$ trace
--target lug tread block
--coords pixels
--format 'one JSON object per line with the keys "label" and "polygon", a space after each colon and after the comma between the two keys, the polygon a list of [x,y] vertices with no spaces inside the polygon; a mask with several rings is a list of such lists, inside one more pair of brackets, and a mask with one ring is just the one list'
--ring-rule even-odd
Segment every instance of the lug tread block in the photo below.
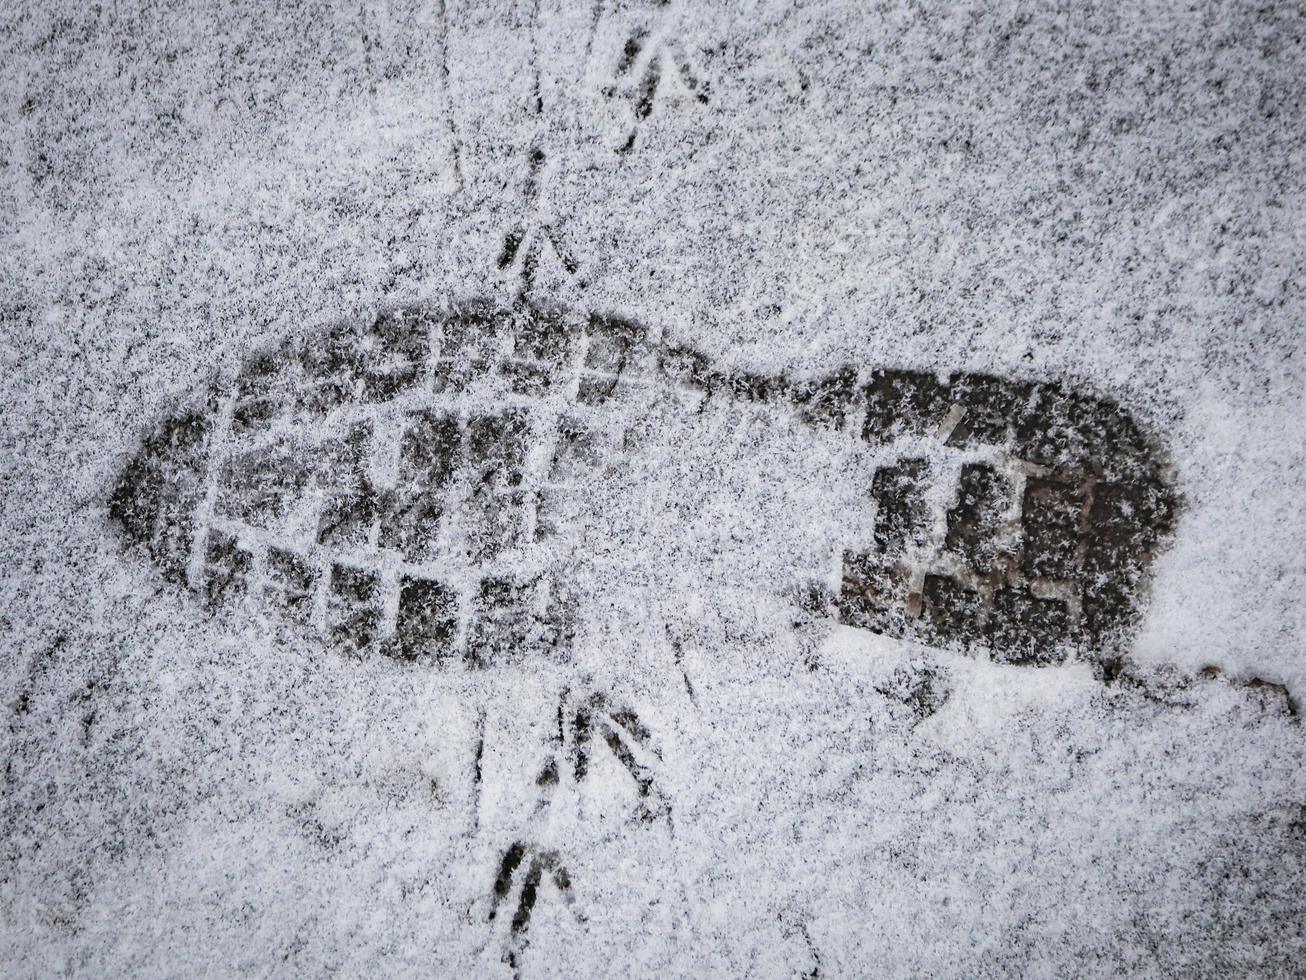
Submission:
{"label": "lug tread block", "polygon": [[394,490],[379,495],[378,514],[379,531],[378,542],[379,547],[398,551],[405,560],[421,562],[429,560],[436,555],[442,519],[445,511],[445,493],[438,488],[431,490]]}
{"label": "lug tread block", "polygon": [[488,577],[482,580],[474,602],[465,657],[469,665],[477,668],[520,661],[545,654],[561,662],[568,656],[576,631],[576,604],[573,596],[546,578],[518,581],[505,577]]}
{"label": "lug tread block", "polygon": [[360,331],[350,326],[336,326],[299,346],[298,358],[303,380],[298,398],[300,407],[310,412],[323,413],[350,403],[358,397],[365,372]]}
{"label": "lug tread block", "polygon": [[420,659],[440,660],[452,656],[458,621],[458,601],[455,592],[448,586],[432,580],[406,577],[401,580],[395,638],[396,656],[409,661]]}
{"label": "lug tread block", "polygon": [[317,571],[307,559],[288,550],[272,547],[267,552],[266,566],[269,589],[296,619],[301,622],[306,621],[311,607],[318,576]]}
{"label": "lug tread block", "polygon": [[422,411],[411,414],[400,443],[399,470],[399,485],[441,490],[447,486],[459,460],[461,437],[458,419],[450,413]]}
{"label": "lug tread block", "polygon": [[1066,655],[1066,644],[1071,640],[1070,619],[1066,603],[1060,599],[1040,598],[1025,586],[1012,586],[996,590],[993,597],[993,612],[989,620],[989,640],[995,662],[1010,664],[1046,666],[1062,662]]}
{"label": "lug tread block", "polygon": [[243,363],[236,381],[235,394],[238,400],[268,396],[276,388],[283,378],[287,370],[284,353],[278,351],[256,354]]}
{"label": "lug tread block", "polygon": [[538,543],[558,534],[567,510],[564,501],[567,495],[558,493],[548,488],[536,492],[536,518],[535,539]]}
{"label": "lug tread block", "polygon": [[577,396],[577,400],[580,404],[592,407],[596,407],[605,404],[615,396],[617,392],[619,381],[617,376],[583,376],[580,380]]}
{"label": "lug tread block", "polygon": [[556,581],[546,582],[545,593],[545,606],[543,614],[537,617],[537,642],[540,649],[550,651],[562,660],[570,653],[578,630],[579,603],[572,592],[559,586]]}
{"label": "lug tread block", "polygon": [[524,510],[525,494],[520,491],[506,493],[479,493],[468,500],[464,510],[466,522],[468,555],[470,560],[477,563],[490,560],[522,544],[524,540],[525,528]]}
{"label": "lug tread block", "polygon": [[1029,478],[1026,483],[1022,506],[1023,547],[1021,569],[1028,576],[1066,580],[1074,578],[1079,574],[1077,551],[1081,537],[1080,524],[1086,498],[1083,490],[1075,485],[1039,478]]}
{"label": "lug tread block", "polygon": [[894,636],[902,636],[906,628],[906,610],[909,587],[908,572],[906,568],[880,554],[869,552],[859,553],[845,553],[843,564],[843,585],[835,605],[842,621],[851,625]]}
{"label": "lug tread block", "polygon": [[877,506],[874,535],[876,547],[881,553],[893,555],[898,554],[911,544],[923,544],[929,529],[930,514],[924,499],[929,473],[929,462],[922,458],[901,459],[896,465],[879,467],[873,476],[871,495]]}
{"label": "lug tread block", "polygon": [[542,396],[551,390],[558,376],[556,369],[543,364],[513,361],[500,365],[500,372],[509,382],[511,390],[516,394],[526,396]]}
{"label": "lug tread block", "polygon": [[962,466],[957,503],[946,515],[945,548],[961,557],[969,567],[978,573],[988,573],[1000,551],[997,539],[1006,513],[1012,502],[1014,489],[1010,481],[988,463],[969,463]]}
{"label": "lug tread block", "polygon": [[1086,462],[1105,482],[1129,482],[1137,480],[1148,482],[1155,478],[1155,459],[1147,439],[1130,416],[1118,407],[1103,400],[1081,396],[1069,396],[1071,416],[1085,448]]}
{"label": "lug tread block", "polygon": [[289,407],[290,399],[292,367],[284,351],[257,354],[244,364],[236,380],[234,391],[235,401],[232,418],[232,430],[236,435],[266,431],[274,420],[282,415]]}
{"label": "lug tread block", "polygon": [[577,344],[578,330],[561,317],[544,313],[521,317],[514,321],[514,353],[517,358],[531,360],[555,367],[559,367],[567,363],[571,358]]}
{"label": "lug tread block", "polygon": [[376,639],[381,620],[380,595],[380,580],[378,574],[338,563],[332,566],[328,607],[328,622],[331,641],[339,649],[358,652],[370,647]]}
{"label": "lug tread block", "polygon": [[1089,580],[1084,586],[1081,593],[1082,628],[1091,641],[1100,647],[1105,648],[1113,644],[1132,623],[1138,604],[1137,589],[1128,577],[1120,575],[1105,575]]}
{"label": "lug tread block", "polygon": [[965,410],[962,421],[949,440],[950,445],[1000,445],[1008,439],[1030,395],[1030,385],[981,374],[965,374],[955,378],[952,387],[954,402]]}
{"label": "lug tread block", "polygon": [[566,482],[582,479],[597,469],[601,462],[598,436],[578,419],[564,418],[558,423],[557,440],[549,472],[549,480],[555,482]]}
{"label": "lug tread block", "polygon": [[235,594],[245,592],[253,562],[252,554],[239,547],[236,537],[217,529],[210,529],[205,549],[204,578],[205,597],[210,605],[216,606]]}
{"label": "lug tread block", "polygon": [[165,421],[154,434],[147,438],[140,452],[128,463],[110,495],[109,514],[122,528],[131,542],[144,548],[167,581],[176,585],[185,585],[197,510],[203,495],[203,482],[208,442],[213,429],[212,412],[186,411],[174,419]]}
{"label": "lug tread block", "polygon": [[320,444],[316,451],[316,468],[319,483],[335,484],[360,482],[365,479],[367,460],[372,444],[371,423],[360,423],[351,428],[345,436],[330,439]]}
{"label": "lug tread block", "polygon": [[159,515],[162,497],[172,487],[165,487],[165,476],[160,458],[149,451],[148,442],[144,451],[127,464],[110,496],[109,503],[109,514],[120,526],[132,542],[147,545],[151,542]]}
{"label": "lug tread block", "polygon": [[467,362],[474,361],[491,362],[499,360],[504,352],[506,329],[500,318],[491,310],[477,310],[473,309],[454,314],[446,319],[442,325],[440,355],[443,359]]}
{"label": "lug tread block", "polygon": [[364,398],[372,402],[384,402],[418,386],[423,379],[430,356],[430,320],[414,311],[397,310],[380,314],[361,339],[360,347],[365,351],[363,377]]}
{"label": "lug tread block", "polygon": [[1111,573],[1116,570],[1141,568],[1163,535],[1169,531],[1173,513],[1172,505],[1160,481],[1140,479],[1136,482],[1096,483],[1088,520],[1089,531],[1084,561],[1085,573],[1091,576]]}
{"label": "lug tread block", "polygon": [[529,430],[529,424],[524,410],[513,410],[474,417],[468,422],[467,455],[469,463],[479,469],[479,483],[501,487],[516,487],[522,482]]}
{"label": "lug tread block", "polygon": [[237,434],[263,431],[270,428],[272,421],[280,415],[283,407],[283,400],[274,398],[261,398],[241,401],[234,406],[232,420],[233,431]]}
{"label": "lug tread block", "polygon": [[325,501],[319,517],[316,540],[319,545],[349,548],[360,547],[367,543],[372,525],[378,514],[378,494],[370,482],[364,479],[357,482],[352,486],[336,487]]}
{"label": "lug tread block", "polygon": [[434,368],[434,388],[436,392],[464,392],[490,373],[505,358],[509,337],[506,326],[490,309],[471,309],[452,315],[442,323],[439,358]]}
{"label": "lug tread block", "polygon": [[1083,431],[1076,423],[1076,416],[1082,412],[1082,405],[1059,384],[1033,385],[1014,426],[1014,445],[1016,454],[1028,461],[1072,475],[1081,475],[1087,461],[1088,447]]}
{"label": "lug tread block", "polygon": [[873,443],[884,442],[905,434],[925,435],[934,432],[942,423],[953,405],[949,387],[932,374],[903,370],[875,370],[871,375],[865,390],[867,409],[863,431],[863,440]]}
{"label": "lug tread block", "polygon": [[442,360],[437,362],[434,373],[434,390],[438,393],[464,393],[474,386],[478,381],[490,375],[495,363],[488,359],[469,359],[465,360]]}
{"label": "lug tread block", "polygon": [[953,579],[945,576],[926,574],[922,591],[922,632],[932,640],[945,645],[964,644],[969,640],[984,633],[987,617],[984,600],[978,591],[965,587]]}
{"label": "lug tread block", "polygon": [[517,661],[526,652],[530,644],[533,625],[532,608],[535,582],[515,582],[510,579],[498,577],[483,579],[474,601],[474,613],[470,624],[466,658],[471,666],[480,667]]}
{"label": "lug tread block", "polygon": [[185,585],[187,581],[189,554],[196,525],[194,515],[200,503],[201,495],[197,488],[192,494],[162,494],[158,500],[156,531],[147,546],[148,553],[160,569],[165,580],[175,585]]}
{"label": "lug tread block", "polygon": [[346,437],[322,444],[317,479],[327,494],[319,516],[316,539],[318,544],[346,547],[357,547],[366,543],[378,512],[378,493],[366,474],[366,456],[371,444],[371,424],[363,424],[354,427]]}
{"label": "lug tread block", "polygon": [[284,516],[288,509],[301,497],[308,483],[313,460],[311,451],[293,444],[280,442],[238,454],[225,463],[215,501],[217,513],[260,527],[267,527]]}

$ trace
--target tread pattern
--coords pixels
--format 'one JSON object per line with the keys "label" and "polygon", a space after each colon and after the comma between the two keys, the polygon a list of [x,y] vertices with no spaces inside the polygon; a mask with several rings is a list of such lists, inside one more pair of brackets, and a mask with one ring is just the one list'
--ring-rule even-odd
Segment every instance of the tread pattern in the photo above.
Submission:
{"label": "tread pattern", "polygon": [[1075,651],[1098,656],[1119,643],[1136,621],[1150,560],[1173,525],[1178,501],[1166,478],[1162,456],[1123,410],[1109,401],[1079,394],[1058,383],[1013,382],[982,375],[961,375],[945,380],[919,371],[875,370],[865,388],[864,440],[901,447],[902,456],[876,470],[870,491],[876,510],[872,547],[846,553],[838,612],[843,622],[935,644],[987,649],[998,662],[1056,664]]}
{"label": "tread pattern", "polygon": [[569,514],[568,496],[617,451],[601,421],[611,404],[684,394],[793,412],[807,425],[858,434],[879,463],[867,489],[872,524],[851,530],[838,594],[827,607],[845,623],[933,644],[985,651],[1004,663],[1055,663],[1077,650],[1096,655],[1112,650],[1136,621],[1150,561],[1173,522],[1177,504],[1159,452],[1118,405],[1053,384],[965,374],[946,379],[917,371],[841,369],[823,378],[800,380],[716,370],[706,357],[619,317],[578,318],[520,303],[510,308],[475,303],[450,312],[418,308],[388,311],[366,324],[339,325],[248,359],[233,382],[217,386],[201,405],[162,423],[124,469],[110,499],[110,512],[132,543],[142,546],[171,582],[187,585],[214,607],[252,595],[277,607],[293,623],[345,653],[380,652],[404,661],[485,666],[541,656],[566,659],[575,630],[576,598],[569,593],[564,558],[548,546]]}

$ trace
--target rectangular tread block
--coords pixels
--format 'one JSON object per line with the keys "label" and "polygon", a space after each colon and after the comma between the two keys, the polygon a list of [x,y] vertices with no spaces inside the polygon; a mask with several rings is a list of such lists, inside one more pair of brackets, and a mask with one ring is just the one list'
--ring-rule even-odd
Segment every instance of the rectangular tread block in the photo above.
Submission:
{"label": "rectangular tread block", "polygon": [[301,497],[308,482],[313,460],[312,451],[288,441],[279,441],[271,445],[233,455],[223,466],[215,503],[217,513],[266,529],[276,524]]}
{"label": "rectangular tread block", "polygon": [[480,483],[500,487],[517,487],[522,481],[530,426],[524,411],[510,410],[504,412],[473,417],[468,423],[467,440],[467,457],[470,464],[480,471]]}
{"label": "rectangular tread block", "polygon": [[1064,580],[1076,577],[1078,569],[1076,552],[1081,538],[1080,523],[1086,498],[1083,490],[1075,485],[1039,478],[1031,478],[1026,482],[1022,507],[1023,551],[1021,569],[1026,575]]}
{"label": "rectangular tread block", "polygon": [[427,659],[436,660],[452,657],[458,621],[457,596],[449,586],[430,580],[406,577],[401,580],[396,629],[395,656],[407,660]]}
{"label": "rectangular tread block", "polygon": [[989,639],[995,662],[1012,664],[1047,665],[1061,662],[1065,657],[1065,642],[1071,639],[1069,612],[1063,600],[1035,596],[1028,587],[1014,586],[996,590],[993,597],[993,614],[990,619]]}
{"label": "rectangular tread block", "polygon": [[836,604],[842,621],[851,625],[897,636],[902,634],[906,626],[905,612],[908,596],[908,573],[904,567],[880,554],[848,552],[844,555],[842,588]]}
{"label": "rectangular tread block", "polygon": [[400,443],[399,484],[419,484],[425,487],[440,488],[446,486],[459,460],[461,435],[457,418],[450,413],[438,412],[417,412],[410,415]]}
{"label": "rectangular tread block", "polygon": [[527,647],[533,623],[529,610],[532,603],[533,583],[518,583],[506,578],[488,578],[482,581],[474,601],[474,610],[469,632],[466,656],[469,665],[482,667],[518,660]]}
{"label": "rectangular tread block", "polygon": [[555,367],[560,366],[571,360],[577,342],[578,330],[559,316],[542,313],[513,322],[514,356],[519,359],[530,360]]}
{"label": "rectangular tread block", "polygon": [[252,568],[252,554],[239,547],[236,537],[221,530],[214,528],[209,530],[204,559],[204,586],[206,598],[210,604],[217,605],[235,594],[246,591],[249,576]]}
{"label": "rectangular tread block", "polygon": [[965,643],[983,633],[986,617],[984,602],[979,592],[965,587],[953,579],[939,575],[925,575],[922,593],[922,605],[923,631],[933,640],[944,643]]}
{"label": "rectangular tread block", "polygon": [[930,516],[925,497],[929,475],[929,462],[923,458],[901,459],[896,465],[878,467],[872,479],[871,496],[877,506],[874,534],[875,547],[883,554],[900,554],[907,546],[923,544],[928,533]]}
{"label": "rectangular tread block", "polygon": [[1163,534],[1168,529],[1172,514],[1164,489],[1159,483],[1140,480],[1135,482],[1104,482],[1095,484],[1088,522],[1090,533],[1085,555],[1085,571],[1091,575],[1125,569],[1141,568]]}
{"label": "rectangular tread block", "polygon": [[596,407],[604,404],[611,400],[618,392],[619,380],[617,376],[597,375],[583,375],[580,379],[578,388],[577,401],[584,406]]}
{"label": "rectangular tread block", "polygon": [[360,547],[366,544],[370,535],[370,529],[378,511],[376,491],[368,481],[364,480],[351,485],[337,486],[327,499],[319,517],[316,543],[339,547]]}
{"label": "rectangular tread block", "polygon": [[577,419],[565,418],[559,421],[554,457],[550,465],[548,479],[552,482],[568,482],[582,479],[598,467],[601,460],[598,435]]}
{"label": "rectangular tread block", "polygon": [[1029,398],[1030,386],[980,374],[965,374],[955,379],[952,385],[955,403],[965,409],[962,421],[949,438],[949,445],[1002,444],[1008,437]]}
{"label": "rectangular tread block", "polygon": [[982,574],[990,571],[1000,550],[998,538],[1006,512],[1011,505],[1014,489],[1010,481],[988,463],[970,463],[962,465],[956,506],[949,510],[946,516],[945,548],[958,555],[973,570]]}
{"label": "rectangular tread block", "polygon": [[306,622],[310,614],[318,573],[307,558],[284,549],[273,547],[268,550],[266,559],[267,589],[298,622]]}
{"label": "rectangular tread block", "polygon": [[903,370],[875,370],[871,375],[865,390],[867,409],[862,436],[868,443],[882,443],[905,434],[925,435],[934,432],[941,424],[951,408],[952,400],[948,385],[940,382],[933,374]]}
{"label": "rectangular tread block", "polygon": [[1077,404],[1058,383],[1030,385],[1030,396],[1022,406],[1014,428],[1014,445],[1017,455],[1036,464],[1056,469],[1075,468],[1084,458],[1085,443],[1075,420]]}
{"label": "rectangular tread block", "polygon": [[440,353],[441,358],[457,361],[497,361],[505,352],[505,334],[501,320],[489,311],[467,310],[447,318],[442,325]]}
{"label": "rectangular tread block", "polygon": [[428,318],[413,311],[397,310],[381,314],[363,336],[360,345],[366,353],[366,367],[363,377],[364,397],[370,401],[386,401],[415,388],[423,381],[430,353],[429,345],[430,323]]}
{"label": "rectangular tread block", "polygon": [[543,396],[550,391],[559,374],[557,369],[544,364],[524,361],[512,361],[503,363],[500,367],[500,371],[507,380],[514,394],[525,396]]}
{"label": "rectangular tread block", "polygon": [[364,360],[359,331],[349,326],[338,326],[330,329],[314,340],[303,344],[299,353],[299,363],[302,379],[297,398],[300,407],[310,412],[323,413],[344,405],[355,399],[360,387],[364,373]]}
{"label": "rectangular tread block", "polygon": [[378,503],[378,547],[396,550],[408,561],[424,562],[438,554],[442,518],[445,510],[445,494],[437,488],[433,490],[405,489],[390,491],[380,495]]}
{"label": "rectangular tread block", "polygon": [[381,619],[380,577],[375,573],[337,563],[332,566],[328,607],[328,627],[332,645],[346,651],[361,651],[371,646],[376,638]]}
{"label": "rectangular tread block", "polygon": [[460,516],[464,523],[469,557],[473,562],[483,562],[522,544],[525,527],[525,508],[526,494],[522,491],[506,492],[481,492],[465,502]]}
{"label": "rectangular tread block", "polygon": [[165,422],[144,444],[139,454],[126,466],[113,490],[109,502],[110,515],[119,522],[129,539],[145,548],[166,581],[185,585],[195,523],[194,516],[204,493],[203,481],[208,443],[213,430],[212,415],[193,410]]}

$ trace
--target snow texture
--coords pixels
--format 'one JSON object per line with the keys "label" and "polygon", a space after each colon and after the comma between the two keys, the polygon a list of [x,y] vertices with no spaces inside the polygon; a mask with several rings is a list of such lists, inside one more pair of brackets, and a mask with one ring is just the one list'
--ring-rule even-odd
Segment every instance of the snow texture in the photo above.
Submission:
{"label": "snow texture", "polygon": [[[984,4],[492,2],[86,4],[19,1],[0,28],[0,338],[5,406],[0,421],[0,960],[7,975],[550,976],[1299,975],[1306,956],[1306,653],[1305,368],[1306,9],[1298,4]],[[571,654],[479,666],[340,654],[257,600],[209,606],[128,545],[110,512],[114,486],[153,433],[264,352],[398,307],[446,311],[478,298],[626,318],[736,374],[817,379],[845,365],[1059,383],[1119,403],[1162,447],[1182,504],[1125,655],[1030,667],[836,624],[798,601],[801,581],[839,582],[838,554],[868,542],[875,454],[863,443],[759,406],[726,408],[670,392],[599,416],[609,466],[568,512],[580,613]]]}

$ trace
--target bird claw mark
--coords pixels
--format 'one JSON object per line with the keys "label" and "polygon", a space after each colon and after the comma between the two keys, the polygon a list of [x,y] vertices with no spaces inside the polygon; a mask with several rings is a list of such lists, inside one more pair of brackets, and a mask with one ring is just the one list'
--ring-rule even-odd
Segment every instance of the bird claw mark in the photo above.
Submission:
{"label": "bird claw mark", "polygon": [[[519,295],[523,296],[535,287],[540,262],[546,248],[551,250],[567,276],[575,278],[580,268],[571,253],[565,246],[557,229],[549,221],[539,221],[528,229],[523,225],[514,226],[505,235],[496,263],[498,270],[514,270],[520,280]],[[529,153],[524,196],[527,210],[533,209],[538,202],[540,194],[540,178],[546,158],[542,149],[535,147]]]}
{"label": "bird claw mark", "polygon": [[[510,904],[515,885],[521,883],[516,893],[516,905],[509,927],[509,944],[503,958],[516,972],[526,946],[530,921],[544,884],[550,881],[569,906],[573,900],[571,879],[556,850],[542,848],[517,840],[504,851],[493,885],[487,922],[494,923],[502,905]],[[524,865],[526,870],[519,875]]]}
{"label": "bird claw mark", "polygon": [[662,759],[650,731],[631,707],[616,704],[605,694],[597,693],[578,699],[565,691],[558,702],[554,732],[550,740],[554,749],[538,773],[534,783],[541,791],[536,808],[537,813],[548,806],[565,771],[575,786],[585,783],[589,775],[595,746],[601,744],[608,749],[633,780],[639,798],[637,817],[641,822],[651,822],[660,817],[670,817],[670,804],[656,783],[654,768]]}
{"label": "bird claw mark", "polygon": [[652,743],[651,733],[631,708],[613,705],[605,695],[597,693],[575,707],[571,715],[571,766],[576,784],[582,783],[586,779],[597,737],[629,773],[635,784],[640,798],[638,817],[643,823],[670,815],[670,804],[656,784],[652,769],[637,758],[636,753],[660,760],[660,755]]}
{"label": "bird claw mark", "polygon": [[626,154],[633,150],[640,126],[653,112],[660,89],[664,88],[664,77],[670,69],[679,80],[684,89],[695,102],[705,105],[710,101],[707,87],[690,69],[684,51],[678,42],[655,38],[650,45],[650,31],[641,27],[633,31],[624,44],[615,66],[614,81],[601,90],[606,98],[630,97],[633,122],[626,139],[617,149],[618,154]]}
{"label": "bird claw mark", "polygon": [[[595,742],[605,745],[633,778],[639,797],[637,818],[647,823],[664,816],[670,822],[670,805],[656,783],[652,769],[636,756],[661,758],[649,729],[630,706],[615,704],[606,694],[596,693],[578,699],[565,690],[558,701],[551,738],[552,750],[533,781],[540,794],[531,818],[537,818],[551,803],[566,774],[578,786],[587,780]],[[509,945],[503,959],[516,971],[525,948],[527,930],[542,887],[548,880],[569,905],[572,900],[572,880],[557,851],[517,840],[502,853],[493,885],[488,921],[494,923],[502,907],[511,904],[515,884],[520,883],[509,931]]]}
{"label": "bird claw mark", "polygon": [[523,240],[524,234],[522,228],[514,228],[505,235],[503,247],[497,262],[497,267],[502,270],[512,265]]}

